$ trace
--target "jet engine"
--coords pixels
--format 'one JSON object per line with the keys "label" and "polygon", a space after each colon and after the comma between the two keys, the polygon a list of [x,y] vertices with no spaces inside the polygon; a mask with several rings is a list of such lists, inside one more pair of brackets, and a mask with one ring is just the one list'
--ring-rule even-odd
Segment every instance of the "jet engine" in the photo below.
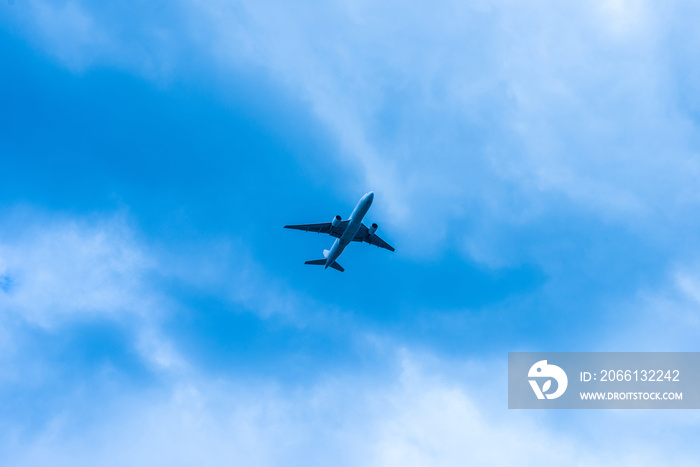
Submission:
{"label": "jet engine", "polygon": [[340,215],[336,215],[332,221],[331,223],[332,227],[335,227],[340,223],[342,219]]}
{"label": "jet engine", "polygon": [[369,234],[371,235],[375,233],[378,227],[379,226],[375,223],[372,223],[368,230]]}

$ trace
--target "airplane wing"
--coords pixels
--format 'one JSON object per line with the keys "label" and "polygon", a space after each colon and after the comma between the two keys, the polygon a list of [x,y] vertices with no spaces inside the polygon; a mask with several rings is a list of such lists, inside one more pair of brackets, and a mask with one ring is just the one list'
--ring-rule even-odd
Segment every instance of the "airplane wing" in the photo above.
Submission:
{"label": "airplane wing", "polygon": [[345,220],[339,222],[334,228],[330,222],[324,223],[312,224],[292,225],[288,225],[284,226],[284,228],[320,233],[328,234],[334,237],[339,238],[345,230],[349,221]]}
{"label": "airplane wing", "polygon": [[353,239],[353,241],[364,242],[386,249],[393,252],[395,249],[375,234],[370,234],[368,227],[362,224],[360,228],[357,233]]}

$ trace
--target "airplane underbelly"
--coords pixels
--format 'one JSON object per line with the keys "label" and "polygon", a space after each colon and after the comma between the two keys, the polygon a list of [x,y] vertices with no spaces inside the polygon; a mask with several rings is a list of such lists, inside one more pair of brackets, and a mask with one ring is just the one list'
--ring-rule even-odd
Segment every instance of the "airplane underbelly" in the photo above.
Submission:
{"label": "airplane underbelly", "polygon": [[344,245],[342,239],[338,237],[331,248],[329,255],[327,259],[331,262],[338,258],[338,257],[343,251],[346,245]]}
{"label": "airplane underbelly", "polygon": [[348,225],[345,231],[342,235],[340,239],[342,243],[346,245],[350,243],[356,235],[361,225],[361,221],[357,221],[353,220]]}

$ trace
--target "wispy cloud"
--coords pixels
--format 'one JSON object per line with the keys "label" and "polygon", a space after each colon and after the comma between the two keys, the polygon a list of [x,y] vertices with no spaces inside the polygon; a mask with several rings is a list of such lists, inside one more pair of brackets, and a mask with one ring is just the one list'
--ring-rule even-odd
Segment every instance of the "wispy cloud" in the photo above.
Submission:
{"label": "wispy cloud", "polygon": [[681,265],[674,265],[660,282],[639,289],[635,296],[608,305],[609,313],[616,318],[611,319],[612,325],[604,334],[603,347],[610,350],[629,351],[695,351],[697,347],[697,337],[700,332],[700,276],[696,262],[687,261]]}
{"label": "wispy cloud", "polygon": [[[156,271],[162,266],[133,233],[124,215],[95,218],[73,218],[49,215],[31,209],[19,208],[3,214],[3,225],[14,227],[4,229],[0,244],[0,273],[8,284],[0,294],[0,307],[4,313],[2,324],[8,327],[13,320],[26,323],[52,333],[64,332],[65,328],[79,323],[107,321],[131,330],[137,343],[135,350],[140,353],[144,361],[157,370],[178,368],[183,365],[182,359],[158,329],[158,322],[177,305],[153,284]],[[16,338],[8,338],[7,345],[15,349],[15,360],[22,356],[21,331]]]}
{"label": "wispy cloud", "polygon": [[[234,239],[204,239],[199,242],[163,247],[146,240],[126,212],[79,217],[44,213],[35,209],[17,208],[2,214],[4,228],[0,242],[0,308],[5,312],[0,327],[13,319],[54,332],[75,324],[106,321],[125,327],[133,333],[135,348],[154,369],[181,370],[187,366],[186,358],[162,330],[163,324],[191,305],[185,300],[188,295],[208,297],[227,306],[232,313],[248,313],[263,319],[274,319],[294,328],[326,326],[343,314],[335,307],[323,306],[311,298],[297,292],[269,273]],[[12,339],[8,330],[0,340],[10,346]]]}
{"label": "wispy cloud", "polygon": [[[397,230],[404,250],[415,255],[429,255],[437,245],[468,246],[463,252],[489,264],[508,262],[488,232],[547,222],[573,210],[592,213],[603,222],[655,231],[660,223],[682,223],[698,204],[696,126],[684,102],[684,90],[689,88],[674,59],[698,34],[682,20],[681,5],[600,1],[586,6],[543,2],[531,4],[481,2],[465,5],[448,1],[432,6],[335,2],[293,7],[282,2],[180,2],[168,9],[168,23],[142,15],[136,5],[114,11],[86,1],[62,5],[61,14],[78,14],[88,40],[50,40],[62,15],[43,15],[49,4],[35,1],[31,24],[49,49],[61,46],[64,56],[100,57],[98,62],[130,67],[137,72],[159,66],[175,74],[193,57],[222,74],[258,71],[301,100],[338,142],[338,165],[353,174],[344,189],[355,194],[357,180],[381,194],[376,208]],[[141,47],[121,32],[119,25],[133,25]],[[80,47],[89,41],[90,54]],[[93,40],[92,36],[111,38],[107,41]]]}
{"label": "wispy cloud", "polygon": [[148,277],[157,267],[157,261],[141,248],[123,219],[119,217],[92,222],[72,219],[46,220],[24,212],[4,216],[4,224],[14,226],[4,230],[0,246],[0,267],[8,285],[0,296],[1,306],[6,310],[19,314],[27,321],[46,327],[76,316],[102,316],[118,319],[131,315],[145,316],[158,313],[166,299],[153,295],[148,284]]}
{"label": "wispy cloud", "polygon": [[[167,334],[164,318],[178,309],[178,294],[161,284],[169,281],[220,297],[264,317],[280,308],[274,296],[284,288],[270,287],[272,297],[262,298],[239,290],[261,290],[265,273],[249,258],[234,256],[248,271],[229,280],[231,271],[224,266],[236,248],[217,245],[205,255],[170,255],[142,240],[125,214],[98,218],[72,218],[40,215],[36,211],[18,210],[4,217],[13,228],[0,243],[3,282],[2,309],[37,327],[65,329],[69,323],[99,318],[128,323],[135,349],[149,368],[169,375],[154,386],[129,387],[104,368],[95,382],[87,374],[75,385],[67,385],[60,400],[44,407],[40,424],[16,437],[6,430],[17,430],[9,417],[0,428],[4,462],[14,466],[44,465],[47,461],[80,465],[168,465],[183,461],[225,465],[236,462],[252,465],[326,465],[331,461],[344,465],[460,465],[467,459],[488,465],[539,465],[577,459],[580,465],[607,465],[613,458],[616,465],[654,465],[669,455],[659,442],[636,442],[637,436],[651,436],[642,430],[609,444],[597,442],[595,451],[567,430],[548,429],[546,419],[504,411],[498,393],[503,391],[502,362],[475,358],[467,363],[406,350],[399,341],[376,336],[365,342],[379,364],[368,370],[334,370],[302,383],[289,384],[272,376],[220,378],[190,365],[187,356]],[[12,368],[15,383],[30,375],[25,365],[32,362],[19,343],[18,351],[3,356],[3,368]],[[311,308],[290,293],[283,301],[292,301],[292,315],[285,317],[293,327],[316,319],[297,315],[300,310]],[[688,462],[687,449],[674,451],[674,463]],[[611,415],[608,424],[626,426],[627,420]],[[86,398],[84,384],[94,385]],[[99,396],[100,406],[90,401]]]}
{"label": "wispy cloud", "polygon": [[[689,466],[694,460],[681,451],[641,442],[650,435],[644,428],[618,434],[614,443],[603,443],[594,449],[549,427],[545,418],[535,420],[520,414],[504,414],[501,408],[491,407],[455,378],[455,372],[433,367],[418,355],[403,351],[398,359],[390,359],[387,370],[398,377],[390,380],[362,375],[331,375],[312,385],[291,389],[260,381],[254,387],[199,378],[178,382],[158,392],[114,400],[100,410],[103,416],[93,422],[87,431],[68,430],[77,414],[65,414],[39,434],[9,447],[11,466],[29,466],[68,462],[72,465],[171,465],[181,463],[205,463],[212,466],[238,464],[261,466],[269,465],[414,466],[456,466],[469,462],[482,465],[552,465],[564,462],[570,465],[653,465],[666,462]],[[469,367],[471,378],[484,378],[484,368]],[[615,427],[624,416],[620,414],[605,420]],[[456,374],[465,375],[463,368]]]}

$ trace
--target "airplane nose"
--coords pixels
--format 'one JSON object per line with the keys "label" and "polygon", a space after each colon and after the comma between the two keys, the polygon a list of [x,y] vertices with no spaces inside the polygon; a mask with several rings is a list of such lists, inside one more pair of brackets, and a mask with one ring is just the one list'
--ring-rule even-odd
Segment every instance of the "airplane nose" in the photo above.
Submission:
{"label": "airplane nose", "polygon": [[370,192],[365,195],[367,199],[368,198],[371,202],[372,201],[374,197],[374,193],[372,192]]}

